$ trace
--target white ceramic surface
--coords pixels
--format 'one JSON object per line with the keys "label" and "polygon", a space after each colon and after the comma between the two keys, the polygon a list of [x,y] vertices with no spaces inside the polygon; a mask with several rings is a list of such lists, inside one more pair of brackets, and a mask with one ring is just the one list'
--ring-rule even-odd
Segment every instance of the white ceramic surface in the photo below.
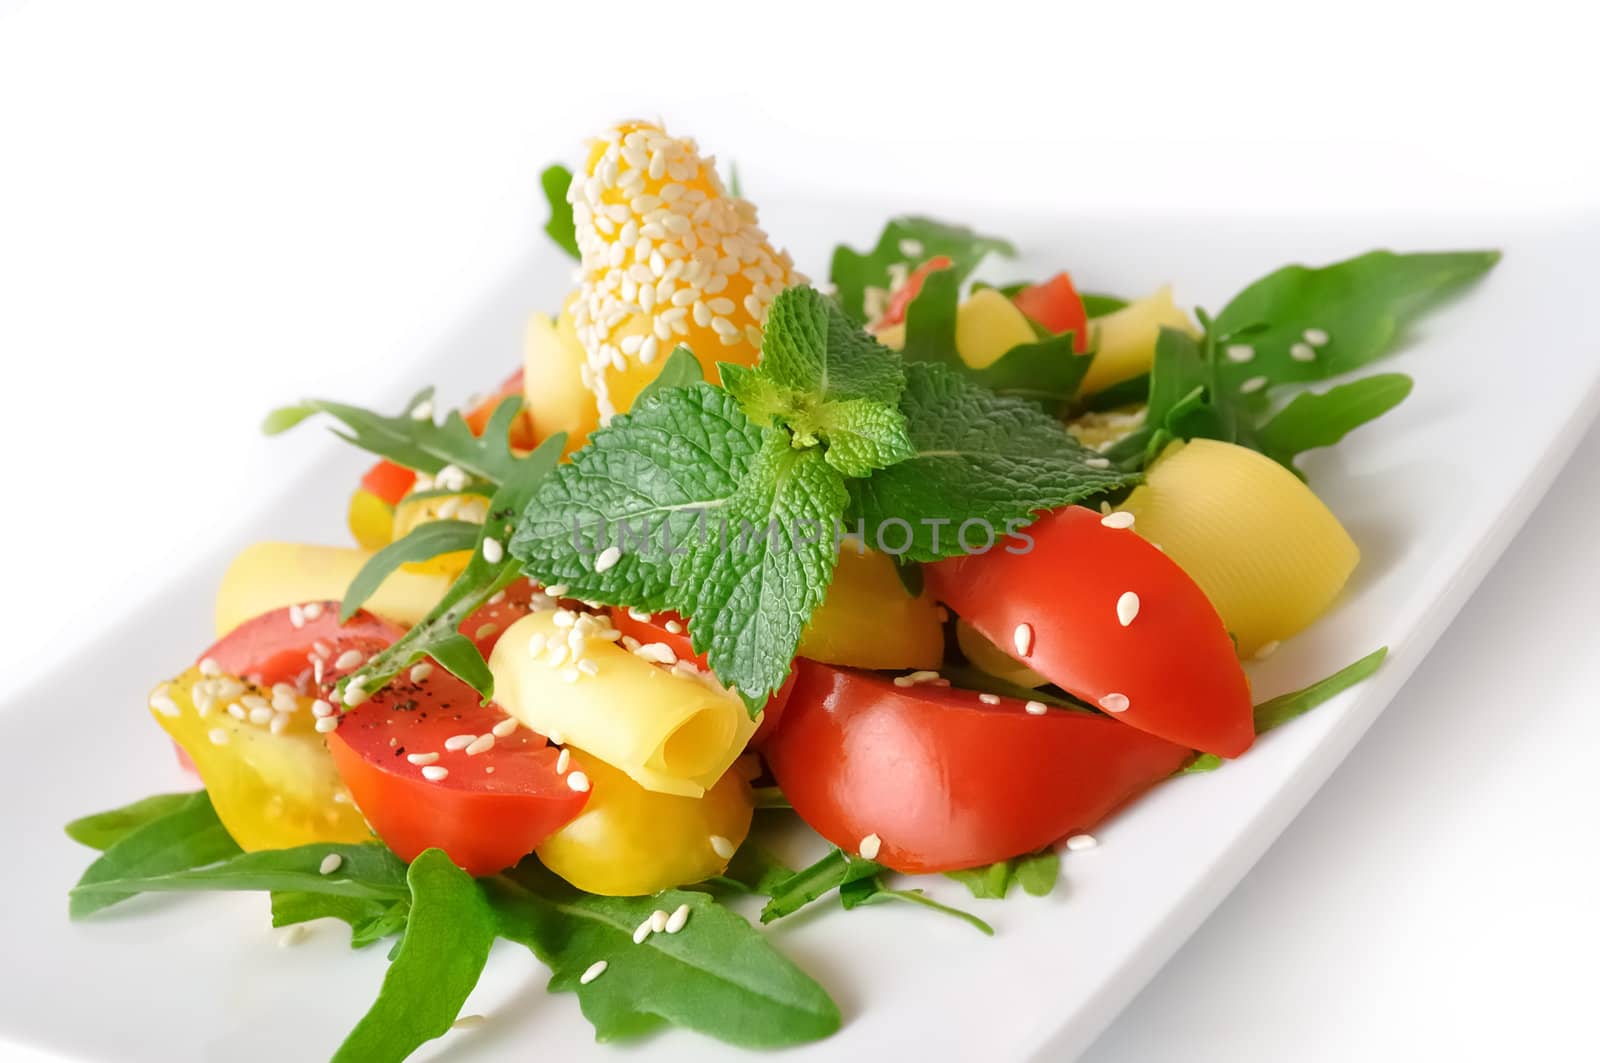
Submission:
{"label": "white ceramic surface", "polygon": [[[1414,374],[1418,389],[1398,411],[1306,463],[1314,483],[1363,546],[1364,561],[1337,611],[1252,671],[1261,696],[1297,686],[1386,643],[1392,659],[1374,680],[1277,733],[1225,770],[1165,785],[1098,832],[1103,846],[1065,859],[1066,886],[1051,897],[974,905],[1000,932],[992,941],[957,923],[912,910],[814,911],[772,931],[780,947],[830,987],[848,1020],[836,1039],[786,1055],[829,1060],[879,1057],[887,1045],[933,1058],[1062,1058],[1081,1049],[1221,899],[1313,793],[1417,665],[1548,485],[1600,402],[1600,313],[1573,296],[1600,246],[1600,226],[1570,220],[1352,217],[1305,222],[1232,217],[1011,219],[967,215],[972,222],[1019,237],[1025,260],[998,272],[1035,273],[1067,263],[1085,288],[1136,293],[1172,279],[1182,301],[1216,307],[1243,283],[1289,260],[1322,262],[1370,248],[1503,247],[1507,259],[1470,297],[1423,323],[1415,343],[1384,365]],[[190,659],[209,636],[210,590],[228,555],[249,537],[337,538],[345,491],[362,460],[307,434],[284,441],[286,475],[277,503],[248,521],[222,514],[218,547],[66,668],[14,696],[0,715],[0,747],[12,751],[0,780],[0,823],[16,854],[0,911],[0,940],[27,965],[0,1000],[0,1037],[83,1057],[140,1060],[315,1058],[330,1052],[369,1001],[381,975],[381,953],[351,955],[332,927],[292,950],[276,948],[259,895],[142,899],[80,925],[65,922],[65,892],[90,857],[59,832],[66,819],[184,783],[142,704],[151,681]],[[739,1055],[677,1031],[628,1048],[596,1049],[571,997],[545,995],[542,971],[525,951],[501,945],[467,1009],[491,1020],[429,1046],[423,1058],[480,1059],[633,1055],[702,1061]],[[339,396],[365,402],[395,401],[420,381],[496,380],[529,310],[555,303],[566,266],[542,252],[467,315],[462,331],[383,394]],[[768,205],[763,217],[773,231],[813,234],[795,247],[802,264],[820,273],[826,243],[838,235],[865,243],[883,211]],[[933,892],[956,901],[960,887],[937,880]]]}

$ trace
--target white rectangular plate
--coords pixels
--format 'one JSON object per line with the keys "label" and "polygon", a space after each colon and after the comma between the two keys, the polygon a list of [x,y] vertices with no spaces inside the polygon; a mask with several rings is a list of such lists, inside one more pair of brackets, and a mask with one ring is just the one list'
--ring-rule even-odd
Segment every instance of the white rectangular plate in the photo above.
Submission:
{"label": "white rectangular plate", "polygon": [[[1375,679],[1264,739],[1248,756],[1214,773],[1166,783],[1099,831],[1101,847],[1065,859],[1064,884],[1051,898],[976,903],[943,878],[926,883],[935,895],[974,908],[998,928],[994,940],[926,911],[879,907],[847,914],[825,904],[770,931],[779,947],[829,987],[847,1019],[836,1038],[786,1055],[798,1059],[877,1059],[885,1046],[927,1058],[1063,1059],[1081,1050],[1237,882],[1349,750],[1422,658],[1537,502],[1600,403],[1600,311],[1574,293],[1600,253],[1600,228],[1592,220],[1362,217],[1311,220],[1250,216],[1009,219],[978,210],[947,213],[1019,239],[1025,254],[1003,272],[1026,276],[1069,266],[1083,288],[1137,294],[1174,281],[1182,302],[1216,308],[1246,282],[1290,260],[1318,264],[1382,245],[1400,250],[1502,247],[1506,260],[1463,301],[1424,321],[1406,351],[1382,365],[1415,375],[1416,392],[1394,413],[1306,463],[1312,482],[1360,543],[1364,560],[1335,612],[1251,672],[1260,698],[1299,686],[1387,643],[1392,657]],[[381,948],[351,954],[342,927],[320,924],[304,945],[277,948],[262,895],[143,897],[81,924],[66,921],[66,892],[92,856],[60,832],[67,819],[187,784],[143,705],[152,682],[186,665],[210,639],[210,594],[235,540],[192,567],[71,664],[14,696],[0,716],[0,832],[11,852],[0,930],[9,958],[0,1007],[0,1039],[72,1056],[150,1061],[308,1059],[328,1056],[375,995],[384,962]],[[597,1048],[572,996],[544,993],[545,974],[525,950],[501,943],[465,1012],[487,1014],[485,1025],[449,1034],[420,1053],[437,1059],[593,1058],[614,1053],[699,1062],[742,1057],[737,1051],[676,1030],[629,1047]],[[501,288],[435,356],[396,376],[408,384],[498,380],[529,310],[554,306],[566,284],[567,264],[543,254]],[[360,458],[286,441],[284,490],[251,526],[254,535],[341,541],[340,513]],[[772,233],[811,235],[792,243],[802,264],[823,272],[828,241],[867,242],[888,211],[776,205],[764,218]],[[325,450],[318,469],[290,478],[306,446]],[[386,386],[387,394],[336,396],[358,402],[395,401],[410,387]]]}

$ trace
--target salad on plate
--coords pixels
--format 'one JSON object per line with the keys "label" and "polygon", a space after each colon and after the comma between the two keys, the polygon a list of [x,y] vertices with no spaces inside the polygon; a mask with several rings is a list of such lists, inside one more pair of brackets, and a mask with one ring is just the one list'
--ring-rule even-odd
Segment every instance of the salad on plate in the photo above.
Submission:
{"label": "salad on plate", "polygon": [[[1258,738],[1371,674],[1385,650],[1353,646],[1349,667],[1258,704],[1248,669],[1335,605],[1361,552],[1295,463],[1401,403],[1413,385],[1403,373],[1352,374],[1390,351],[1419,314],[1490,270],[1497,252],[1370,253],[1314,269],[1294,264],[1266,274],[1213,313],[1179,306],[1169,288],[1113,296],[1083,289],[1068,271],[1008,284],[976,278],[1015,253],[1010,241],[921,216],[894,217],[870,249],[836,248],[824,283],[807,279],[692,140],[631,120],[591,141],[576,171],[546,170],[550,237],[577,262],[574,289],[528,323],[523,364],[486,397],[449,410],[424,389],[394,414],[315,399],[270,412],[269,434],[317,417],[377,459],[350,495],[347,545],[259,542],[239,552],[217,589],[214,642],[186,662],[153,662],[148,710],[198,784],[74,821],[67,833],[99,853],[70,894],[70,916],[85,919],[143,892],[262,890],[287,941],[314,918],[346,922],[353,948],[385,943],[391,961],[376,1000],[332,1057],[397,1061],[456,1025],[497,938],[531,949],[606,1042],[674,1024],[742,1047],[780,1047],[828,1037],[845,1021],[827,992],[759,929],[811,905],[913,905],[992,934],[982,909],[1008,896],[1050,894],[1067,853],[1095,846],[1094,829],[1144,791],[1246,754]],[[930,897],[924,876],[948,876],[972,892],[960,909]]]}

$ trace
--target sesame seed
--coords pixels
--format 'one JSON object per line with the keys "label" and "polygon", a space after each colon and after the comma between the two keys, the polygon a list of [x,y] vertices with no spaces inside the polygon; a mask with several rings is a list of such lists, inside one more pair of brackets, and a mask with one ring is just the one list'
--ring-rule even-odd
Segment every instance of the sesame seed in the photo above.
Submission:
{"label": "sesame seed", "polygon": [[215,745],[220,746],[227,744],[229,740],[229,732],[225,729],[220,727],[212,729],[208,732],[208,737],[211,743]]}
{"label": "sesame seed", "polygon": [[413,765],[420,767],[436,763],[440,758],[439,752],[428,752],[426,753],[415,753],[407,755],[407,760]]}
{"label": "sesame seed", "polygon": [[1124,530],[1132,527],[1135,522],[1135,514],[1125,511],[1114,511],[1102,517],[1101,524],[1109,528]]}
{"label": "sesame seed", "polygon": [[458,1017],[452,1025],[452,1029],[469,1029],[482,1025],[487,1021],[485,1016],[477,1013]]}
{"label": "sesame seed", "polygon": [[1260,645],[1252,657],[1256,660],[1265,660],[1278,650],[1281,644],[1278,640],[1271,640]]}
{"label": "sesame seed", "polygon": [[658,933],[664,932],[669,918],[669,913],[664,910],[658,909],[652,912],[649,921],[653,932]]}
{"label": "sesame seed", "polygon": [[270,733],[274,735],[281,735],[287,728],[292,718],[287,713],[277,713],[270,722],[269,727]]}
{"label": "sesame seed", "polygon": [[561,584],[548,585],[545,589],[545,593],[552,597],[557,598],[565,596],[569,589],[567,585]]}
{"label": "sesame seed", "polygon": [[590,788],[590,782],[586,774],[582,771],[572,771],[566,775],[567,784],[570,789],[577,792],[587,792]]}
{"label": "sesame seed", "polygon": [[897,676],[893,678],[893,684],[897,687],[908,688],[914,685],[914,681],[907,676]]}
{"label": "sesame seed", "polygon": [[1250,362],[1254,358],[1255,352],[1252,346],[1243,344],[1230,344],[1225,349],[1225,355],[1230,361],[1241,364]]}
{"label": "sesame seed", "polygon": [[453,752],[462,750],[475,741],[477,736],[474,734],[457,734],[447,739],[444,743],[445,750]]}
{"label": "sesame seed", "polygon": [[307,621],[312,621],[317,619],[323,614],[324,606],[322,602],[310,602],[302,605],[302,614]]}
{"label": "sesame seed", "polygon": [[542,654],[546,649],[548,640],[546,634],[542,632],[536,632],[530,636],[527,646],[528,651],[530,655],[536,657]]}
{"label": "sesame seed", "polygon": [[494,725],[490,732],[498,738],[504,738],[508,737],[516,731],[520,725],[518,720],[512,717],[508,717]]}
{"label": "sesame seed", "polygon": [[912,259],[920,257],[924,251],[924,246],[920,241],[910,238],[902,238],[898,244],[899,252],[907,258]]}
{"label": "sesame seed", "polygon": [[1023,623],[1016,626],[1013,633],[1013,645],[1018,655],[1025,657],[1031,655],[1034,642],[1034,634],[1031,625]]}
{"label": "sesame seed", "polygon": [[365,661],[365,657],[359,649],[349,649],[340,654],[334,662],[335,669],[348,670],[358,667]]}
{"label": "sesame seed", "polygon": [[481,549],[484,559],[492,564],[499,564],[504,559],[504,548],[502,543],[497,539],[486,537],[483,541]]}
{"label": "sesame seed", "polygon": [[248,716],[249,722],[258,725],[266,725],[270,723],[275,714],[273,708],[257,706],[250,709]]}
{"label": "sesame seed", "polygon": [[1071,852],[1083,851],[1094,848],[1098,845],[1098,841],[1094,836],[1087,834],[1076,834],[1067,839],[1066,846]]}
{"label": "sesame seed", "polygon": [[1119,623],[1123,627],[1128,627],[1137,616],[1139,612],[1141,602],[1138,594],[1131,591],[1121,593],[1116,603],[1116,611]]}
{"label": "sesame seed", "polygon": [[336,852],[326,854],[318,866],[319,874],[324,875],[330,875],[339,869],[343,863],[343,859],[342,855]]}
{"label": "sesame seed", "polygon": [[222,670],[218,662],[214,658],[206,657],[199,662],[198,669],[203,676],[212,677],[220,675]]}
{"label": "sesame seed", "polygon": [[1093,457],[1084,460],[1084,465],[1091,468],[1102,469],[1109,468],[1111,464],[1110,459],[1103,457]]}
{"label": "sesame seed", "polygon": [[563,748],[559,753],[556,764],[556,769],[558,774],[564,774],[568,771],[571,761],[571,754],[569,749]]}
{"label": "sesame seed", "polygon": [[562,628],[571,628],[576,622],[577,617],[575,613],[566,609],[557,609],[551,619],[555,627]]}
{"label": "sesame seed", "polygon": [[716,855],[720,858],[726,860],[731,859],[735,853],[736,848],[730,840],[723,836],[714,834],[709,836],[709,844]]}
{"label": "sesame seed", "polygon": [[1033,715],[1044,715],[1047,711],[1047,706],[1042,702],[1035,700],[1028,700],[1024,706],[1027,713]]}
{"label": "sesame seed", "polygon": [[315,640],[312,645],[313,652],[319,656],[325,658],[329,656],[332,652],[332,646],[321,640]]}
{"label": "sesame seed", "polygon": [[653,917],[647,917],[636,929],[632,936],[633,944],[642,944],[653,932]]}
{"label": "sesame seed", "polygon": [[689,905],[685,903],[678,906],[669,917],[664,928],[667,934],[675,934],[681,931],[688,921],[691,911]]}
{"label": "sesame seed", "polygon": [[303,941],[310,931],[304,924],[294,924],[285,928],[277,935],[276,942],[279,947],[290,947]]}
{"label": "sesame seed", "polygon": [[436,765],[430,765],[422,768],[422,775],[426,780],[436,782],[441,781],[448,777],[449,773],[448,769],[442,766]]}
{"label": "sesame seed", "polygon": [[477,737],[477,739],[466,747],[464,751],[469,756],[475,756],[487,752],[494,747],[496,740],[493,733],[486,733]]}
{"label": "sesame seed", "polygon": [[289,618],[292,626],[297,629],[304,627],[305,620],[302,608],[298,605],[291,605],[289,608]]}
{"label": "sesame seed", "polygon": [[317,699],[312,702],[311,709],[314,716],[318,718],[325,718],[333,715],[335,711],[334,707],[326,700],[322,699]]}
{"label": "sesame seed", "polygon": [[1121,693],[1113,692],[1100,697],[1098,704],[1108,712],[1117,713],[1126,711],[1130,705],[1129,697]]}
{"label": "sesame seed", "polygon": [[551,730],[546,733],[546,737],[550,743],[558,746],[564,744],[564,739],[561,733],[555,730]]}
{"label": "sesame seed", "polygon": [[[579,978],[580,985],[586,985],[591,983],[606,971],[609,962],[600,959],[587,968]],[[656,168],[652,160],[652,171]]]}
{"label": "sesame seed", "polygon": [[561,671],[560,677],[564,683],[577,683],[583,674],[576,666],[569,666]]}
{"label": "sesame seed", "polygon": [[671,648],[662,642],[653,642],[640,645],[637,650],[633,651],[637,656],[653,663],[668,665],[676,663],[677,657]]}
{"label": "sesame seed", "polygon": [[610,569],[620,560],[621,552],[619,548],[613,545],[608,547],[599,554],[594,563],[594,572],[602,573]]}
{"label": "sesame seed", "polygon": [[492,622],[481,624],[477,629],[474,636],[478,640],[487,639],[499,631],[499,626]]}
{"label": "sesame seed", "polygon": [[335,716],[328,716],[317,720],[315,724],[315,730],[319,733],[325,734],[333,731],[339,726],[339,717]]}
{"label": "sesame seed", "polygon": [[1328,343],[1330,338],[1328,333],[1322,329],[1313,327],[1305,329],[1302,334],[1304,341],[1314,347],[1320,347]]}
{"label": "sesame seed", "polygon": [[599,669],[598,664],[592,660],[585,659],[580,661],[577,666],[580,673],[589,676],[597,676]]}
{"label": "sesame seed", "polygon": [[241,705],[237,703],[233,703],[227,706],[227,712],[236,719],[242,721],[246,720],[248,716],[247,710]]}
{"label": "sesame seed", "polygon": [[241,705],[250,710],[264,709],[270,707],[270,702],[265,698],[257,694],[246,694],[240,697],[239,701]]}
{"label": "sesame seed", "polygon": [[370,698],[370,694],[365,690],[362,677],[357,676],[351,679],[346,685],[343,695],[344,704],[348,708],[352,708],[364,703]]}
{"label": "sesame seed", "polygon": [[1265,376],[1255,376],[1246,380],[1241,384],[1239,389],[1241,393],[1249,394],[1261,391],[1267,385],[1268,381]]}
{"label": "sesame seed", "polygon": [[664,629],[671,634],[680,634],[683,630],[683,625],[679,622],[675,620],[670,620],[664,623]]}
{"label": "sesame seed", "polygon": [[981,703],[989,705],[995,705],[999,704],[1001,699],[998,695],[990,693],[982,693],[977,696]]}
{"label": "sesame seed", "polygon": [[413,666],[409,672],[409,678],[412,683],[419,684],[423,682],[429,678],[433,672],[433,665],[427,662],[422,662]]}
{"label": "sesame seed", "polygon": [[859,853],[864,859],[873,860],[878,856],[881,846],[881,838],[875,833],[871,833],[862,838],[859,844]]}
{"label": "sesame seed", "polygon": [[1313,362],[1316,357],[1316,350],[1308,343],[1296,343],[1290,347],[1290,358],[1300,362]]}
{"label": "sesame seed", "polygon": [[150,696],[149,703],[150,708],[167,717],[176,717],[180,711],[176,701],[164,692],[159,692]]}

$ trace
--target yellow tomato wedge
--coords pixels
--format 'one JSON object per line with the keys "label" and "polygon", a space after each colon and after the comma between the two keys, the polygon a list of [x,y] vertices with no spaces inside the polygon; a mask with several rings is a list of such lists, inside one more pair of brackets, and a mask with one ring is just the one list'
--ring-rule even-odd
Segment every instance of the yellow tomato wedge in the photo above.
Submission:
{"label": "yellow tomato wedge", "polygon": [[959,619],[956,623],[956,634],[958,645],[972,667],[987,674],[1020,686],[1034,688],[1046,685],[1049,681],[1046,677],[1022,664],[995,645],[964,621]]}
{"label": "yellow tomato wedge", "polygon": [[873,669],[913,669],[936,668],[943,656],[943,635],[939,606],[927,593],[915,598],[907,593],[889,556],[875,552],[862,553],[848,541],[841,549],[832,582],[822,605],[816,610],[801,637],[797,655],[835,665]]}
{"label": "yellow tomato wedge", "polygon": [[[372,554],[360,549],[262,541],[243,549],[230,564],[219,586],[214,612],[216,635],[224,635],[243,622],[268,611],[305,601],[341,600],[352,579]],[[440,600],[451,581],[445,575],[413,573],[402,569],[391,574],[365,606],[369,612],[403,626],[413,626]]]}
{"label": "yellow tomato wedge", "polygon": [[[402,539],[422,524],[443,520],[460,520],[480,524],[487,518],[488,497],[477,494],[430,495],[419,498],[413,493],[403,497],[394,510],[393,538]],[[452,580],[465,568],[472,555],[470,549],[442,554],[426,560],[405,563],[404,571],[423,574],[441,574]]]}
{"label": "yellow tomato wedge", "polygon": [[626,774],[597,757],[569,746],[572,757],[570,771],[583,771],[590,783],[589,798],[582,812],[535,849],[541,863],[573,885],[590,893],[611,896],[638,896],[703,880],[724,870],[729,857],[747,836],[754,808],[748,785],[735,769],[728,770],[701,798],[662,793],[642,788]]}
{"label": "yellow tomato wedge", "polygon": [[195,667],[155,689],[149,700],[151,715],[193,761],[221,822],[242,849],[252,851],[332,842],[355,843],[370,840],[370,833],[339,778],[322,736],[316,732],[310,699],[264,691],[229,675],[206,677]]}
{"label": "yellow tomato wedge", "polygon": [[1225,442],[1198,439],[1171,444],[1147,471],[1145,484],[1135,489],[1120,508],[1134,515],[1133,530],[1165,550],[1201,587],[1236,640],[1242,656],[1250,657],[1307,627],[1329,607],[1359,561],[1359,549],[1336,518],[1306,484],[1282,466],[1256,451]]}
{"label": "yellow tomato wedge", "polygon": [[718,361],[752,366],[759,357],[761,330],[769,304],[778,291],[802,281],[787,253],[776,250],[758,224],[755,206],[726,192],[711,158],[702,156],[694,139],[671,137],[653,122],[623,122],[591,142],[586,163],[575,175],[569,192],[581,261],[581,286],[572,308],[574,331],[586,355],[580,380],[592,392],[601,422],[628,409],[676,345],[685,344],[694,352],[708,378],[715,380]]}
{"label": "yellow tomato wedge", "polygon": [[565,448],[568,453],[581,447],[599,422],[595,396],[582,382],[586,356],[575,329],[571,309],[577,295],[569,297],[559,316],[553,320],[543,312],[532,315],[526,328],[524,350],[524,391],[525,405],[540,442],[559,431],[568,434]]}
{"label": "yellow tomato wedge", "polygon": [[352,493],[347,513],[347,523],[355,541],[362,549],[375,552],[393,541],[394,509],[380,497],[361,487]]}
{"label": "yellow tomato wedge", "polygon": [[1160,328],[1169,327],[1198,337],[1198,331],[1185,312],[1175,304],[1169,286],[1164,286],[1153,294],[1090,322],[1091,341],[1095,355],[1081,386],[1083,394],[1091,394],[1150,370]]}

